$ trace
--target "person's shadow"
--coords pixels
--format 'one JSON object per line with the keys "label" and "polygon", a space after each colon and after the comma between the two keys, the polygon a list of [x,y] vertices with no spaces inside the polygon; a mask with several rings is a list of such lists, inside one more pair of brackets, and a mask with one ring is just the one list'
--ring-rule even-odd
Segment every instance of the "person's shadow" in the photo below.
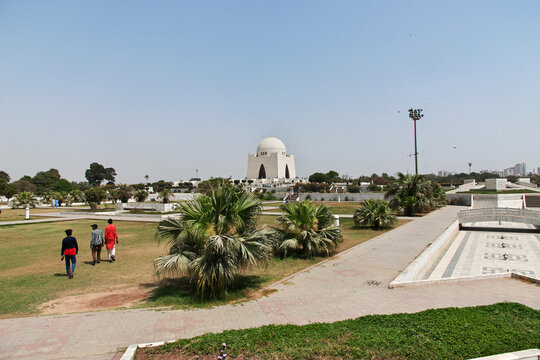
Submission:
{"label": "person's shadow", "polygon": [[57,277],[67,277],[67,273],[55,273],[54,276]]}

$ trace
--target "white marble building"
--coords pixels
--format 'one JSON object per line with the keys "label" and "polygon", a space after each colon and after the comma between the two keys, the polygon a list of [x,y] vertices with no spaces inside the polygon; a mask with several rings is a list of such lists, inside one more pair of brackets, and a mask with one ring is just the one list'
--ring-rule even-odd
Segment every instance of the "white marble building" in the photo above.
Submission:
{"label": "white marble building", "polygon": [[282,141],[274,137],[267,137],[261,141],[258,145],[256,154],[249,154],[248,157],[247,179],[292,179],[296,178],[296,173],[295,169],[294,156],[286,153],[286,148]]}

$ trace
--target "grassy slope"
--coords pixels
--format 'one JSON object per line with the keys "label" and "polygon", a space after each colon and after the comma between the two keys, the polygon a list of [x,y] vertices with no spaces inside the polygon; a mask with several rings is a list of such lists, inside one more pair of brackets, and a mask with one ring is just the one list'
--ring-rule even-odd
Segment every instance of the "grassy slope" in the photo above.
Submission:
{"label": "grassy slope", "polygon": [[287,325],[274,325],[251,329],[225,331],[218,334],[208,334],[191,339],[184,339],[161,347],[138,350],[137,359],[192,359],[199,354],[202,358],[215,358],[221,343],[226,342],[228,358],[235,359],[435,359],[464,359],[532,348],[538,348],[540,344],[540,312],[519,304],[505,303],[492,305],[458,309],[453,308],[429,310],[413,314],[376,315],[328,324],[312,324],[303,326]]}

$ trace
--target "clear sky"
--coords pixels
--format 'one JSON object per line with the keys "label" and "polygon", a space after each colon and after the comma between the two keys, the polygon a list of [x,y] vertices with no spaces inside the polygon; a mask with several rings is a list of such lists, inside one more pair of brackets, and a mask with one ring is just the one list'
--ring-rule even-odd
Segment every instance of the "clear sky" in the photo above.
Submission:
{"label": "clear sky", "polygon": [[194,178],[196,168],[202,178],[216,176],[243,178],[246,174],[248,153],[255,153],[259,140],[272,135],[283,140],[289,152],[295,155],[298,176],[332,169],[350,175],[414,171],[413,121],[408,118],[409,107],[423,108],[425,117],[418,122],[419,161],[422,174],[442,170],[468,172],[467,162],[472,162],[474,171],[509,167],[524,161],[529,169],[540,167],[540,1],[209,1],[17,1],[0,1],[0,170],[6,170],[14,179],[54,167],[69,180],[84,180],[84,171],[94,160],[117,170],[119,182],[140,182],[147,173],[151,181]]}

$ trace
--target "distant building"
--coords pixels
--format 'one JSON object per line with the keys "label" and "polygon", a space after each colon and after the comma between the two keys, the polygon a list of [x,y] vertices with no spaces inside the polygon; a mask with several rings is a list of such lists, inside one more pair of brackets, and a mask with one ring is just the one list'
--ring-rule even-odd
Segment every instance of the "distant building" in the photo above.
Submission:
{"label": "distant building", "polygon": [[503,170],[503,177],[506,177],[515,175],[515,168],[511,167],[513,168],[508,168]]}
{"label": "distant building", "polygon": [[514,175],[518,176],[519,175],[525,175],[527,174],[526,169],[526,164],[524,163],[519,163],[514,166]]}

